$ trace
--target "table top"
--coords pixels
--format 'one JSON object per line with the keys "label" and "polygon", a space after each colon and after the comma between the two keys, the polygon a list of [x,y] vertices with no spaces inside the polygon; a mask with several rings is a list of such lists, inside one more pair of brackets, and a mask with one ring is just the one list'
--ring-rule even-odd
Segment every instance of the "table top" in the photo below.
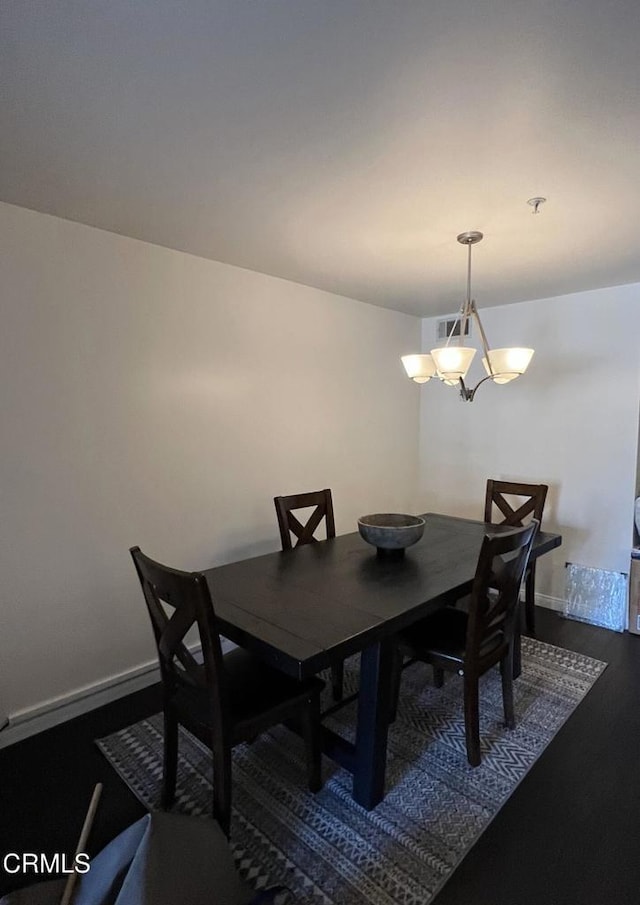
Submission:
{"label": "table top", "polygon": [[[222,634],[242,646],[253,650],[275,666],[301,679],[394,633],[443,605],[447,600],[469,593],[484,533],[499,530],[482,522],[427,512],[423,537],[398,560],[383,558],[355,532],[324,541],[236,562],[204,571]],[[561,535],[539,531],[531,557],[540,556],[561,544]]]}

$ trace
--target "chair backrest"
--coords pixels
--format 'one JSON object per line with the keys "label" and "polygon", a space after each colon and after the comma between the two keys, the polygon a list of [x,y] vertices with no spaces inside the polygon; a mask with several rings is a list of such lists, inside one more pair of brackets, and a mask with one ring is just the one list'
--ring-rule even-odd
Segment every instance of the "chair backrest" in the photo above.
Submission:
{"label": "chair backrest", "polygon": [[[322,490],[285,496],[275,496],[274,500],[283,550],[318,541],[314,534],[324,520],[325,524],[326,538],[335,538],[335,528],[331,489]],[[302,509],[308,509],[313,506],[313,510],[303,524],[293,512]],[[292,542],[292,535],[296,538],[295,543]]]}
{"label": "chair backrest", "polygon": [[512,639],[520,590],[539,522],[534,518],[529,525],[508,531],[489,533],[485,535],[480,552],[470,600],[467,630],[465,658],[467,662],[474,657],[480,659]]}
{"label": "chair backrest", "polygon": [[[528,517],[533,517],[540,523],[549,486],[544,484],[529,484],[494,480],[488,478],[486,486],[484,521],[493,524],[503,524],[511,526],[522,526]],[[507,497],[516,497],[520,499],[513,506]],[[494,507],[499,511],[500,515],[494,518]]]}
{"label": "chair backrest", "polygon": [[[129,549],[139,578],[154,632],[163,682],[166,691],[172,692],[181,685],[195,686],[208,689],[213,711],[210,715],[214,725],[220,721],[226,710],[222,649],[213,606],[205,577],[200,573],[189,573],[170,568],[149,558],[136,546]],[[203,663],[196,661],[184,643],[185,635],[195,624],[202,648]]]}

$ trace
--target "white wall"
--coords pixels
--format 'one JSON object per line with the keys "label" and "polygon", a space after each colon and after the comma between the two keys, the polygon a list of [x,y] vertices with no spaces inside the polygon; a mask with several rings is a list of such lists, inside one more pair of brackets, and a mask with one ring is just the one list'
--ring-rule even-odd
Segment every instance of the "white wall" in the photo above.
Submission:
{"label": "white wall", "polygon": [[[419,389],[406,381],[398,356],[419,347],[419,320],[270,277],[161,248],[0,203],[0,271],[1,275],[0,392],[2,403],[1,507],[0,700],[12,716],[136,668],[154,658],[149,626],[127,551],[136,542],[152,555],[185,568],[200,568],[278,548],[273,495],[332,486],[339,534],[353,529],[358,515],[371,510],[437,511],[480,517],[486,476],[546,482],[551,486],[544,524],[563,533],[564,546],[540,562],[538,592],[556,598],[563,597],[565,560],[622,572],[628,569],[635,490],[640,400],[640,286],[626,286],[480,311],[492,345],[530,343],[537,351],[527,375],[508,386],[482,385],[473,404],[459,401],[455,391],[432,382]],[[431,349],[436,324],[429,318],[422,323],[422,348]]]}
{"label": "white wall", "polygon": [[398,357],[420,344],[420,320],[255,273],[161,248],[9,205],[0,205],[2,447],[0,485],[2,492],[0,695],[10,715],[133,668],[154,658],[150,629],[127,549],[135,543],[156,558],[187,569],[201,568],[279,548],[272,496],[328,486],[333,490],[338,534],[354,530],[356,517],[366,511],[414,511],[418,468],[419,396],[407,382]]}
{"label": "white wall", "polygon": [[[550,487],[543,524],[564,536],[563,546],[541,560],[537,574],[537,592],[555,598],[564,598],[564,561],[610,570],[629,572],[638,437],[640,342],[640,285],[630,285],[490,309],[479,309],[491,346],[522,345],[536,349],[529,371],[513,383],[501,386],[484,383],[472,404],[460,401],[455,390],[432,380],[422,388],[420,441],[421,451],[421,501],[425,508],[471,517],[482,517],[486,477],[547,483]],[[423,350],[435,346],[435,320],[423,321]],[[479,353],[470,373],[470,386],[483,376]]]}

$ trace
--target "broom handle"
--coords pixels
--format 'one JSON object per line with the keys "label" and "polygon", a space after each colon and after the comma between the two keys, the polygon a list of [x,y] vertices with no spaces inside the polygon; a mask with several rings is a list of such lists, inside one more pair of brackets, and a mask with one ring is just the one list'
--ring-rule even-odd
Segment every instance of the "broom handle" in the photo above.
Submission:
{"label": "broom handle", "polygon": [[102,783],[98,783],[95,787],[84,822],[75,852],[74,861],[74,870],[68,877],[60,903],[60,905],[70,905],[72,898],[77,878],[77,872],[75,868],[76,858],[79,853],[83,852],[92,826],[103,787]]}

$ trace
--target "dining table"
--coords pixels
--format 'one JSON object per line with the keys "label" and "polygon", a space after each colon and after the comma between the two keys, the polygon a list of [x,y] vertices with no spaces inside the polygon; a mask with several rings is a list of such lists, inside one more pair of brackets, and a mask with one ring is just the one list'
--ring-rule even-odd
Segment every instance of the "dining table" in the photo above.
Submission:
{"label": "dining table", "polygon": [[[353,775],[352,795],[356,802],[369,811],[381,801],[384,794],[394,635],[422,618],[470,593],[483,537],[489,532],[508,530],[476,520],[426,512],[424,535],[401,556],[381,556],[356,531],[288,550],[270,553],[204,570],[221,634],[232,642],[255,653],[265,661],[297,679],[305,679],[353,655],[359,655],[360,674],[354,742],[323,725],[323,751]],[[562,544],[561,534],[538,530],[530,557],[536,559]]]}

